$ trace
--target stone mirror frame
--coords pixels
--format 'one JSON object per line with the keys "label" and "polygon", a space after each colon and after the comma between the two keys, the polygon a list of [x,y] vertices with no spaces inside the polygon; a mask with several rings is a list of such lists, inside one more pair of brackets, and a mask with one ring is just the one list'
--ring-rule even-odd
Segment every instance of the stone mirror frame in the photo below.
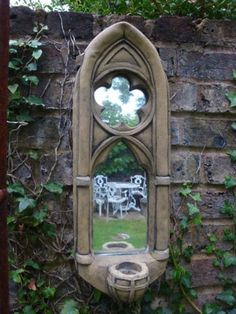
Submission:
{"label": "stone mirror frame", "polygon": [[[132,302],[142,297],[145,289],[165,271],[168,257],[169,225],[170,144],[169,133],[169,111],[168,88],[167,80],[161,64],[159,56],[154,46],[141,32],[131,25],[125,22],[121,22],[111,26],[99,34],[86,49],[81,65],[76,77],[73,104],[73,158],[74,194],[73,199],[74,207],[76,258],[79,274],[88,282],[98,289],[114,297],[119,301]],[[121,250],[114,250],[98,253],[93,251],[93,180],[96,169],[105,161],[111,148],[121,141],[125,143],[147,174],[148,187],[147,210],[147,246],[142,250]],[[100,87],[102,96],[120,79],[124,81],[130,90],[130,98],[134,96],[133,90],[140,90],[142,94],[139,106],[134,114],[135,123],[126,122],[126,117],[117,122],[108,123],[104,115],[104,109],[97,97],[96,92]]]}

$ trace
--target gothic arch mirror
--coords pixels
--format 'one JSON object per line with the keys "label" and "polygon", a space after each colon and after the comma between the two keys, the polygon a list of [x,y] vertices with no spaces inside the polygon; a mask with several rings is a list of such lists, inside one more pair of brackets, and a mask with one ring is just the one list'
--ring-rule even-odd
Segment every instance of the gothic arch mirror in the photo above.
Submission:
{"label": "gothic arch mirror", "polygon": [[120,22],[108,28],[97,36],[86,49],[82,63],[76,77],[74,92],[73,115],[74,210],[76,257],[79,274],[92,285],[120,301],[131,302],[141,298],[149,284],[158,278],[165,270],[168,257],[169,223],[169,146],[169,105],[167,81],[156,49],[146,37],[133,26],[125,22]]}

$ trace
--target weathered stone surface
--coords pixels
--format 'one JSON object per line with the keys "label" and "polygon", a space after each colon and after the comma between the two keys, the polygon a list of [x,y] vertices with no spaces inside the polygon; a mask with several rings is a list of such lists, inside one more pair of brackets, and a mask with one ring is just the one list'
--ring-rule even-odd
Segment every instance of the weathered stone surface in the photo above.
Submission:
{"label": "weathered stone surface", "polygon": [[[195,256],[192,261],[189,267],[192,273],[192,277],[193,285],[196,287],[203,287],[216,285],[220,284],[220,282],[218,278],[219,273],[219,269],[212,266],[212,263],[214,259],[214,257],[206,256]],[[236,267],[230,267],[226,272],[228,276],[235,281],[236,281]]]}
{"label": "weathered stone surface", "polygon": [[236,53],[223,53],[219,52],[205,53],[192,51],[188,52],[181,49],[177,51],[177,75],[183,77],[194,78],[208,80],[218,80],[222,81],[227,80],[232,80],[232,69],[236,68]]}
{"label": "weathered stone surface", "polygon": [[50,12],[47,16],[46,23],[49,29],[47,34],[53,38],[64,38],[65,35],[68,39],[72,34],[75,39],[90,40],[93,36],[93,14],[83,14],[71,12]]}
{"label": "weathered stone surface", "polygon": [[[54,168],[54,169],[50,178],[50,182],[55,182],[60,183],[71,186],[73,181],[72,174],[72,154],[71,152],[67,152],[65,153],[58,153],[57,157],[53,154],[45,154],[41,157],[40,162],[40,179],[42,183],[45,183],[48,179],[48,175],[49,177],[52,167]],[[54,167],[55,164],[55,169]]]}
{"label": "weathered stone surface", "polygon": [[72,98],[73,94],[72,93],[74,85],[74,76],[66,77],[62,75],[57,76],[52,74],[50,75],[43,75],[39,76],[40,81],[39,85],[32,88],[32,94],[40,95],[43,100],[43,103],[47,109],[67,109],[72,110]]}
{"label": "weathered stone surface", "polygon": [[46,41],[48,42],[44,42],[42,47],[43,53],[43,57],[39,59],[38,66],[38,71],[41,73],[57,74],[57,73],[61,74],[65,73],[65,69],[67,72],[71,73],[76,71],[76,65],[75,58],[73,55],[73,50],[68,49],[68,47],[65,42],[58,43],[54,45],[53,43]]}
{"label": "weathered stone surface", "polygon": [[69,135],[71,123],[67,119],[67,118],[62,116],[61,118],[55,117],[46,117],[46,115],[43,117],[39,117],[28,125],[21,129],[18,140],[18,147],[26,149],[43,149],[50,150],[51,148],[53,151],[58,144],[61,136],[61,142],[60,149],[70,149]]}
{"label": "weathered stone surface", "polygon": [[203,220],[203,224],[200,226],[190,228],[190,229],[184,236],[184,242],[189,245],[192,245],[199,253],[204,250],[207,244],[209,244],[208,235],[213,234],[216,236],[217,240],[217,248],[223,249],[225,250],[232,249],[233,247],[232,243],[223,240],[224,231],[225,229],[229,230],[233,232],[234,229],[233,222],[229,220]]}
{"label": "weathered stone surface", "polygon": [[201,162],[200,158],[200,154],[189,152],[173,151],[172,157],[171,164],[172,182],[176,183],[180,183],[189,182],[198,183],[200,180],[199,172],[200,170]]}
{"label": "weathered stone surface", "polygon": [[236,173],[236,164],[230,161],[230,159],[226,154],[220,153],[208,153],[202,156],[202,160],[203,171],[202,176],[202,181],[206,183],[217,184],[223,184],[225,176],[229,175],[234,176]]}
{"label": "weathered stone surface", "polygon": [[196,28],[199,35],[198,39],[200,43],[201,42],[204,43],[204,46],[212,46],[231,47],[235,47],[236,43],[235,25],[234,21],[213,20],[205,19],[196,24]]}
{"label": "weathered stone surface", "polygon": [[230,91],[236,91],[235,87],[233,85],[229,85],[213,84],[203,85],[195,83],[181,82],[170,81],[170,98],[171,108],[172,112],[191,112],[214,113],[223,113],[230,112],[234,113],[236,111],[230,108],[229,102],[225,95]]}
{"label": "weathered stone surface", "polygon": [[196,111],[198,107],[198,85],[196,84],[181,82],[175,83],[170,82],[170,98],[171,110],[175,112],[175,111],[179,112],[184,111]]}
{"label": "weathered stone surface", "polygon": [[206,119],[202,117],[196,117],[190,116],[185,118],[177,117],[173,117],[171,126],[173,139],[172,144],[176,145],[197,147],[222,148],[232,148],[236,147],[236,137],[235,133],[232,129],[231,125],[234,120],[224,120],[210,116]]}
{"label": "weathered stone surface", "polygon": [[208,304],[217,302],[216,301],[215,299],[216,295],[217,295],[222,292],[222,287],[218,286],[212,286],[214,287],[197,288],[198,298],[195,302],[201,309],[204,305],[204,304],[208,303]]}
{"label": "weathered stone surface", "polygon": [[[201,214],[203,218],[210,219],[229,218],[223,215],[220,210],[223,206],[226,199],[233,202],[233,194],[223,188],[219,189],[207,188],[204,189],[193,189],[193,193],[199,192],[201,196],[202,201],[198,202],[198,207],[200,208]],[[180,187],[178,188],[172,188],[172,192],[171,196],[172,202],[172,206],[171,213],[174,215],[181,215],[187,212],[186,204],[183,200],[179,193]]]}
{"label": "weathered stone surface", "polygon": [[24,6],[21,6],[17,7],[12,7],[10,11],[10,32],[12,36],[21,36],[33,34],[33,31],[35,19],[35,12],[28,7]]}
{"label": "weathered stone surface", "polygon": [[122,22],[120,21],[125,21],[133,25],[137,28],[142,32],[145,32],[144,23],[144,18],[139,16],[118,15],[108,15],[106,16],[94,16],[94,37],[100,33],[101,31],[115,23]]}
{"label": "weathered stone surface", "polygon": [[177,71],[176,67],[177,61],[176,50],[171,48],[159,48],[158,50],[160,58],[161,58],[162,64],[167,76],[171,77],[176,75],[176,71]]}
{"label": "weathered stone surface", "polygon": [[229,102],[225,95],[226,95],[227,92],[232,91],[236,91],[235,87],[231,86],[226,86],[218,84],[209,84],[211,85],[207,85],[199,86],[199,97],[197,105],[197,108],[196,108],[198,112],[214,112],[218,113],[225,112],[235,112],[234,110],[230,108]]}
{"label": "weathered stone surface", "polygon": [[152,35],[153,39],[157,41],[170,42],[184,43],[186,42],[191,43],[195,41],[196,41],[196,37],[194,24],[192,22],[192,18],[188,17],[165,17],[165,16],[156,20]]}

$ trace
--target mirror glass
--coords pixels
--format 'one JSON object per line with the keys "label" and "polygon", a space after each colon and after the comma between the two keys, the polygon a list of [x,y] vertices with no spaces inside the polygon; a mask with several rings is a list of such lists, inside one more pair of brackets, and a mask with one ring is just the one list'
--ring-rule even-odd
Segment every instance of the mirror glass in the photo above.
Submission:
{"label": "mirror glass", "polygon": [[95,252],[120,252],[124,253],[128,250],[141,249],[146,247],[147,235],[147,201],[148,197],[147,178],[146,173],[143,168],[139,165],[135,157],[128,147],[124,142],[120,141],[113,146],[108,155],[106,161],[97,168],[93,178],[93,248]]}
{"label": "mirror glass", "polygon": [[96,103],[104,108],[103,109],[100,114],[102,121],[112,127],[117,126],[123,124],[129,127],[135,127],[140,123],[139,110],[141,108],[145,105],[147,101],[144,93],[142,90],[136,89],[131,90],[129,81],[125,77],[117,76],[112,79],[112,85],[108,88],[104,87],[100,87],[96,89],[94,95]]}

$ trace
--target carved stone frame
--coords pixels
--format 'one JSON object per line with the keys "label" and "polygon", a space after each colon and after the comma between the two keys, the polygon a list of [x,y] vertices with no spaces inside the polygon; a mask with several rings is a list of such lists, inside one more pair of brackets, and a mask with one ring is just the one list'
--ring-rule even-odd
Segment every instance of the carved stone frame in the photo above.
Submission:
{"label": "carved stone frame", "polygon": [[[154,46],[141,32],[131,25],[125,22],[120,22],[108,28],[97,36],[86,49],[81,67],[77,74],[74,88],[73,111],[73,144],[74,210],[76,257],[79,274],[86,280],[98,289],[109,294],[107,283],[108,268],[112,265],[123,262],[134,261],[145,263],[149,270],[149,278],[151,282],[158,278],[165,270],[168,256],[169,222],[170,149],[169,126],[169,105],[167,80],[161,64],[159,56]],[[148,246],[146,251],[123,254],[94,254],[92,250],[92,177],[95,169],[106,157],[109,150],[118,140],[123,140],[134,154],[140,163],[148,173],[149,186],[148,209],[148,233],[147,238]],[[134,128],[123,127],[113,128],[102,122],[99,116],[99,109],[94,98],[94,91],[97,87],[110,83],[112,76],[121,75],[127,77],[133,87],[143,85],[148,93],[148,101],[141,114],[140,123]]]}

